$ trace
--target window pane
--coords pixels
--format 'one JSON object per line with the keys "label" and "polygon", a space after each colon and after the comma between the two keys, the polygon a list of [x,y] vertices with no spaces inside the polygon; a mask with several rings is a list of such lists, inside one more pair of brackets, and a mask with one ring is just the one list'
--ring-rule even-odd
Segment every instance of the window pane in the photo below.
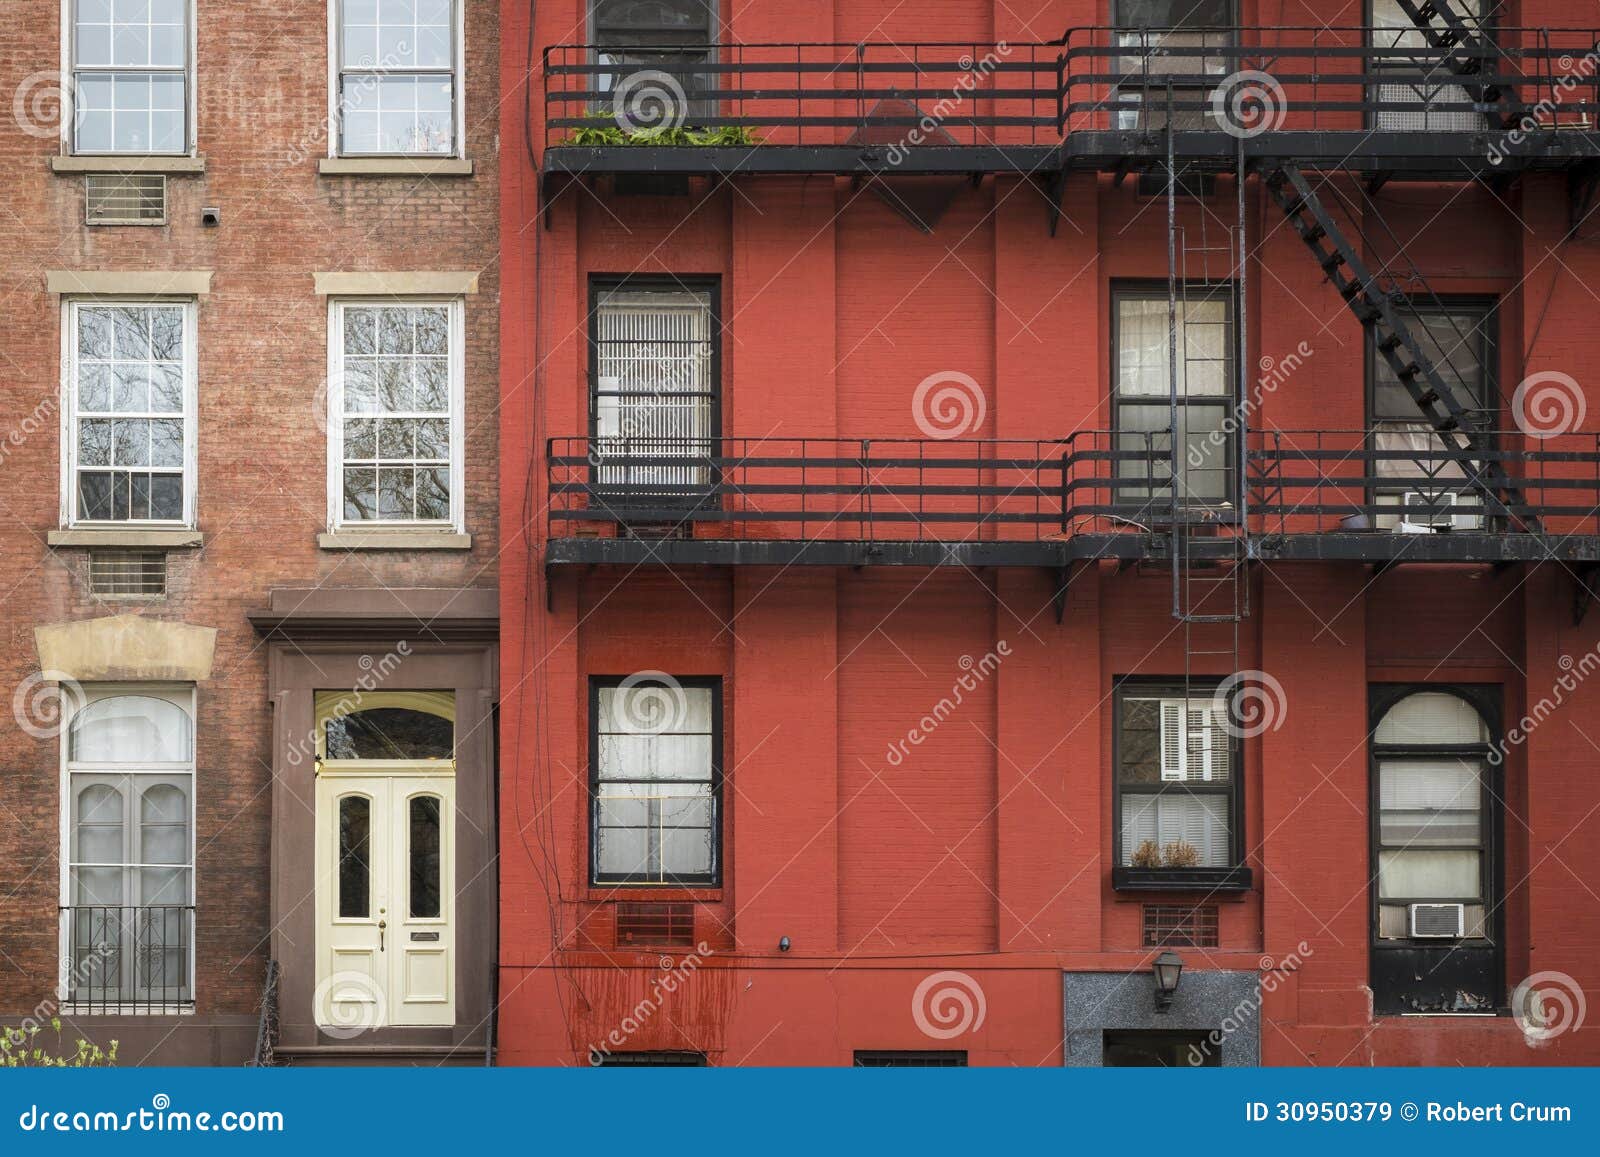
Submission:
{"label": "window pane", "polygon": [[440,798],[431,796],[414,797],[409,804],[409,834],[410,916],[421,918],[435,918],[441,914],[440,850],[441,846]]}
{"label": "window pane", "polygon": [[[1230,867],[1232,858],[1229,825],[1229,797],[1220,794],[1190,795],[1181,791],[1158,793],[1123,792],[1121,805],[1122,843],[1121,863],[1130,866],[1141,846],[1153,844],[1165,867]],[[1183,845],[1193,849],[1197,860],[1192,865],[1181,862],[1189,856]]]}
{"label": "window pane", "polygon": [[1488,727],[1471,704],[1458,696],[1442,692],[1419,692],[1401,700],[1388,710],[1374,733],[1374,742],[1381,744],[1447,746],[1484,744],[1489,742]]}
{"label": "window pane", "polygon": [[1193,28],[1226,27],[1232,22],[1232,0],[1115,0],[1115,24],[1123,28]]}
{"label": "window pane", "polygon": [[454,151],[453,80],[449,73],[419,76],[372,74],[346,75],[341,88],[342,150],[347,154],[448,155]]}
{"label": "window pane", "polygon": [[141,797],[140,846],[140,861],[146,864],[187,864],[189,858],[188,805],[186,794],[181,788],[168,784],[156,784],[145,789]]}
{"label": "window pane", "polygon": [[370,800],[360,796],[345,796],[339,800],[339,917],[344,918],[367,918],[370,913]]}
{"label": "window pane", "polygon": [[172,702],[148,696],[118,695],[96,700],[75,715],[70,730],[69,759],[78,762],[118,762],[136,764],[158,762],[182,762],[192,759],[191,726],[188,713]]}
{"label": "window pane", "polygon": [[325,759],[448,759],[453,757],[454,723],[443,716],[407,708],[374,707],[327,719],[325,730]]}
{"label": "window pane", "polygon": [[1404,850],[1379,852],[1379,896],[1385,899],[1437,900],[1468,900],[1481,898],[1480,853],[1473,851]]}
{"label": "window pane", "polygon": [[[1488,382],[1481,355],[1493,320],[1481,311],[1442,312],[1435,309],[1419,309],[1409,320],[1409,325],[1420,346],[1441,377],[1466,407],[1480,409],[1487,405]],[[1416,419],[1419,414],[1418,407],[1385,359],[1374,356],[1374,418]]]}
{"label": "window pane", "polygon": [[[1209,289],[1210,297],[1178,301],[1177,320],[1180,356],[1176,365],[1179,397],[1228,397],[1232,392],[1228,369],[1231,358],[1231,300],[1224,291]],[[1117,392],[1120,397],[1170,398],[1169,320],[1167,296],[1155,297],[1119,296],[1116,304]]]}
{"label": "window pane", "polygon": [[116,788],[103,784],[93,784],[79,790],[76,803],[75,846],[71,856],[76,863],[120,865],[125,862],[124,797]]}

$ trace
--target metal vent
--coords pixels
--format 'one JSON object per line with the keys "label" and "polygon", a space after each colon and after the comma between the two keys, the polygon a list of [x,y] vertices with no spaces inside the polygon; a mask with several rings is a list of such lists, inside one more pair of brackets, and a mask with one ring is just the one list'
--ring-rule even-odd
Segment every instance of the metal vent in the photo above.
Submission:
{"label": "metal vent", "polygon": [[968,1067],[968,1053],[964,1050],[855,1050],[854,1057],[854,1067]]}
{"label": "metal vent", "polygon": [[1198,948],[1217,947],[1219,943],[1219,912],[1216,905],[1201,905],[1193,906],[1148,904],[1143,906],[1143,946],[1148,947],[1193,947]]}
{"label": "metal vent", "polygon": [[604,1053],[596,1052],[591,1055],[591,1064],[597,1067],[706,1067],[706,1055],[701,1052],[679,1051],[639,1051]]}
{"label": "metal vent", "polygon": [[1416,938],[1461,938],[1464,934],[1464,921],[1465,905],[1460,903],[1427,903],[1410,905],[1411,937]]}
{"label": "metal vent", "polygon": [[88,174],[85,178],[86,223],[90,225],[160,225],[166,223],[166,179],[163,174]]}
{"label": "metal vent", "polygon": [[164,552],[104,552],[96,551],[89,554],[89,582],[91,593],[98,596],[121,597],[142,597],[163,596],[166,592],[166,556]]}
{"label": "metal vent", "polygon": [[615,941],[617,946],[690,947],[694,945],[694,904],[686,902],[621,902],[616,905]]}

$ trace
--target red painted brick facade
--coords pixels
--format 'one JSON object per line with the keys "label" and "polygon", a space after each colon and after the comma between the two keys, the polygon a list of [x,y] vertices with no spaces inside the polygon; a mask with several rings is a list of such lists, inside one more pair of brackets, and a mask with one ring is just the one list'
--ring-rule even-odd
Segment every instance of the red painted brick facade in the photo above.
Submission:
{"label": "red painted brick facade", "polygon": [[[525,108],[542,140],[541,75],[528,73],[528,4],[503,13],[504,140],[519,143],[502,172],[502,561],[501,1056],[506,1064],[580,1064],[620,1026],[624,1049],[705,1051],[713,1064],[850,1064],[853,1049],[963,1048],[974,1065],[1063,1063],[1063,973],[1147,971],[1153,951],[1140,946],[1142,903],[1194,900],[1112,888],[1111,687],[1120,675],[1181,676],[1185,660],[1164,567],[1093,566],[1077,575],[1057,623],[1049,575],[1025,569],[567,567],[545,572],[546,439],[586,432],[588,278],[627,273],[720,276],[723,435],[742,437],[917,438],[911,392],[929,373],[960,370],[984,387],[988,415],[974,436],[1047,438],[1109,427],[1111,281],[1167,277],[1165,206],[1092,173],[1068,178],[1062,225],[1052,239],[1035,185],[1007,176],[964,187],[932,235],[917,233],[866,188],[829,176],[740,176],[678,196],[618,196],[604,177],[562,184],[546,230],[536,225],[537,163],[523,148]],[[1518,719],[1600,635],[1595,615],[1573,625],[1571,576],[1556,564],[1506,568],[1300,563],[1255,568],[1237,666],[1270,672],[1286,691],[1283,726],[1244,744],[1245,830],[1253,887],[1220,900],[1220,947],[1183,950],[1189,970],[1257,970],[1295,954],[1304,960],[1264,998],[1260,1056],[1273,1064],[1532,1064],[1600,1061],[1590,1031],[1533,1048],[1511,1018],[1374,1018],[1369,988],[1369,684],[1393,682],[1499,684],[1506,719]],[[651,670],[724,679],[726,862],[721,888],[690,893],[709,952],[682,991],[661,997],[659,982],[682,954],[606,950],[578,929],[606,923],[595,909],[649,890],[588,888],[588,679]],[[1586,373],[1600,250],[1567,240],[1563,179],[1535,174],[1504,188],[1394,184],[1380,198],[1387,220],[1438,293],[1492,293],[1502,300],[1496,372],[1502,393],[1538,369]],[[1600,868],[1600,810],[1587,686],[1506,759],[1506,984],[1554,970],[1595,991],[1600,909],[1588,882]],[[1315,352],[1251,421],[1285,429],[1356,429],[1365,425],[1363,332],[1257,186],[1249,194],[1251,360],[1282,357],[1304,340]],[[725,4],[723,41],[1042,41],[1108,18],[1105,4],[950,1],[912,6]],[[984,1023],[954,1040],[932,1040],[912,1015],[918,983],[940,970],[968,973],[985,994]],[[900,765],[885,754],[948,691],[964,665],[1006,643],[998,671]],[[1244,24],[1361,23],[1360,6],[1244,3]],[[534,48],[586,39],[582,3],[538,4]],[[1514,15],[1522,25],[1565,23],[1560,4],[1527,2]],[[1218,627],[1198,629],[1196,649],[1225,645]],[[1225,676],[1229,667],[1201,658],[1195,673]]]}

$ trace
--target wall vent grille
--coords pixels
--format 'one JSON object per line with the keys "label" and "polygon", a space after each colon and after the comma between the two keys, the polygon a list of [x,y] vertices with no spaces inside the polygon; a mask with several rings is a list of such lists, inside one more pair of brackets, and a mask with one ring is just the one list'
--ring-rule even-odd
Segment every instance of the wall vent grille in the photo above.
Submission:
{"label": "wall vent grille", "polygon": [[164,552],[128,551],[94,551],[89,554],[89,585],[93,595],[105,597],[160,597],[166,594],[166,556]]}
{"label": "wall vent grille", "polygon": [[615,941],[617,946],[694,947],[694,904],[686,902],[621,902],[616,905]]}
{"label": "wall vent grille", "polygon": [[166,223],[166,177],[161,174],[88,174],[85,178],[86,223],[90,225],[160,225]]}
{"label": "wall vent grille", "polygon": [[1219,911],[1216,905],[1203,905],[1193,906],[1148,904],[1143,907],[1143,946],[1148,947],[1186,947],[1205,948],[1219,946]]}

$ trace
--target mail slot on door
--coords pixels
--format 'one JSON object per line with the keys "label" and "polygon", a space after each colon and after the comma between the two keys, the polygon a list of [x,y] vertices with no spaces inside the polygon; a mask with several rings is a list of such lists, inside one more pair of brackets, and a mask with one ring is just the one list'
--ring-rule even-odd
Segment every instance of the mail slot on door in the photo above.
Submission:
{"label": "mail slot on door", "polygon": [[440,938],[440,933],[436,931],[413,931],[410,935],[411,942],[437,942]]}

